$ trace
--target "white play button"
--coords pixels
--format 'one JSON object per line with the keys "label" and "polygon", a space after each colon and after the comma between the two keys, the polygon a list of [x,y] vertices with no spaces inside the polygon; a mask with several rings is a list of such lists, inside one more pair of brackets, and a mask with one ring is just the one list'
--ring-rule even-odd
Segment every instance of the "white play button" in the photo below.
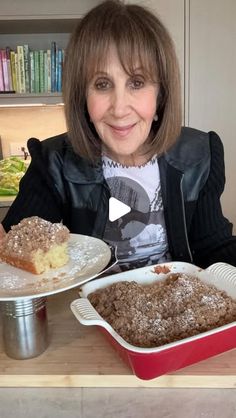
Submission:
{"label": "white play button", "polygon": [[113,222],[118,219],[125,215],[131,211],[131,208],[127,205],[117,199],[113,197],[112,196],[109,200],[109,219],[112,223]]}

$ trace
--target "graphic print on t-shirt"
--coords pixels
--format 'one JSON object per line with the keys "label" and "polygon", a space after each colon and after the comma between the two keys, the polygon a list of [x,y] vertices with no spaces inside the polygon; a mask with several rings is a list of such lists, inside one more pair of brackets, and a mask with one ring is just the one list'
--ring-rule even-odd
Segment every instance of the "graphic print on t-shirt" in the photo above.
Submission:
{"label": "graphic print on t-shirt", "polygon": [[[126,177],[111,177],[106,179],[108,185],[110,189],[111,196],[114,197],[125,204],[131,208],[131,212],[120,218],[116,221],[111,223],[111,235],[110,239],[115,239],[115,241],[121,241],[132,238],[139,234],[145,227],[149,222],[149,218],[150,214],[149,210],[150,204],[149,198],[145,190],[138,183],[133,180]],[[116,234],[114,237],[114,232]]]}
{"label": "graphic print on t-shirt", "polygon": [[118,259],[125,263],[137,260],[142,260],[151,259],[158,260],[165,255],[168,249],[167,244],[165,225],[158,166],[157,158],[154,158],[144,165],[139,167],[126,167],[114,162],[106,157],[103,157],[103,169],[105,178],[110,189],[111,196],[131,207],[131,211],[125,215],[113,222],[107,221],[104,237],[103,238],[112,245],[116,245],[118,249]]}

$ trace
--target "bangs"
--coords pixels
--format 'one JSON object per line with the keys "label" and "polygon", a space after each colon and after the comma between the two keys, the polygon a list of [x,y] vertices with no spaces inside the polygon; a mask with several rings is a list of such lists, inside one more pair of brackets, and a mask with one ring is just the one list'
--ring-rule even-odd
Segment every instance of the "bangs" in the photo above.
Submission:
{"label": "bangs", "polygon": [[144,77],[148,80],[155,82],[159,82],[158,60],[155,42],[151,45],[150,38],[145,40],[145,37],[140,30],[135,32],[126,25],[122,28],[111,27],[109,33],[105,32],[98,34],[94,32],[93,39],[90,39],[90,46],[85,60],[86,64],[85,75],[86,73],[86,85],[92,79],[95,73],[105,71],[108,65],[109,49],[115,47],[121,65],[126,73],[130,76],[134,75],[137,71],[137,69],[141,70]]}

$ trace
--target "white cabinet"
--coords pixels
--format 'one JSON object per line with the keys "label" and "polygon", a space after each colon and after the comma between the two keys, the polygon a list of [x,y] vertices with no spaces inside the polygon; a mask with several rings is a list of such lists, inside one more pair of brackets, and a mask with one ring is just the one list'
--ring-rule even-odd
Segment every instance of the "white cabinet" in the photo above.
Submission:
{"label": "white cabinet", "polygon": [[236,34],[236,4],[235,0],[194,0],[190,0],[190,23],[189,27],[190,31],[189,36],[190,41],[189,72],[189,97],[188,122],[190,126],[208,131],[213,130],[220,134],[225,147],[226,177],[227,181],[225,190],[222,201],[225,215],[236,225],[236,170],[235,166],[236,144],[235,136],[236,126],[235,118],[236,110],[236,48],[235,44]]}

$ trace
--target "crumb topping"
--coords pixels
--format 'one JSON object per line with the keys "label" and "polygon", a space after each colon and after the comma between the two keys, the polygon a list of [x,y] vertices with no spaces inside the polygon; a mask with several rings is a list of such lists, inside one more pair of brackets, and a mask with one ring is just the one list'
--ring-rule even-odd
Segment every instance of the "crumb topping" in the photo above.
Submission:
{"label": "crumb topping", "polygon": [[112,284],[104,289],[100,289],[92,293],[88,297],[91,303],[102,317],[128,342],[138,347],[154,347],[179,340],[220,326],[236,320],[236,302],[223,291],[218,290],[215,286],[206,284],[196,277],[181,273],[182,274],[170,274],[168,278],[162,281],[158,281],[150,285],[141,285],[135,282],[124,281]]}
{"label": "crumb topping", "polygon": [[69,240],[69,229],[61,223],[52,223],[37,216],[33,216],[23,219],[19,224],[11,226],[11,229],[4,238],[1,244],[2,247],[1,252],[8,253],[12,256],[23,257],[29,257],[31,253],[35,250],[41,249],[46,252],[50,249],[53,244],[60,244]]}

